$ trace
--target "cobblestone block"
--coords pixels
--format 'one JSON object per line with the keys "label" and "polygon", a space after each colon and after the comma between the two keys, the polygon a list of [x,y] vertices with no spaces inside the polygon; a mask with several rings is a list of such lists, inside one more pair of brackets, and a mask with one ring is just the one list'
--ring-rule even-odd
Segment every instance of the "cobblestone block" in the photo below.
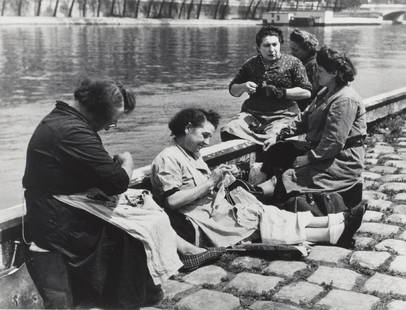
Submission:
{"label": "cobblestone block", "polygon": [[363,199],[370,200],[386,200],[388,196],[386,194],[373,190],[374,191],[368,190],[364,190],[363,193]]}
{"label": "cobblestone block", "polygon": [[363,289],[368,292],[376,292],[384,294],[393,293],[393,294],[406,295],[406,279],[393,276],[386,275],[381,273],[375,273],[372,277],[365,282]]}
{"label": "cobblestone block", "polygon": [[380,159],[391,160],[401,160],[403,159],[400,155],[396,154],[384,154],[379,156]]}
{"label": "cobblestone block", "polygon": [[184,298],[176,304],[175,309],[178,310],[200,310],[204,309],[217,310],[232,310],[236,309],[240,306],[240,302],[238,298],[230,294],[220,292],[206,289],[202,289]]}
{"label": "cobblestone block", "polygon": [[398,148],[399,147],[406,148],[406,141],[401,141],[397,143]]}
{"label": "cobblestone block", "polygon": [[395,272],[403,274],[406,274],[406,256],[402,255],[401,256],[397,256],[392,262],[389,267],[389,270]]}
{"label": "cobblestone block", "polygon": [[298,304],[310,302],[311,300],[323,291],[323,288],[315,284],[308,283],[308,282],[301,281],[299,282],[295,282],[283,287],[278,293],[273,296],[278,299],[283,300],[287,300]]}
{"label": "cobblestone block", "polygon": [[390,235],[398,232],[400,227],[393,225],[377,223],[363,222],[360,227],[358,231],[358,232],[363,233],[370,233],[377,234],[383,236],[390,236]]}
{"label": "cobblestone block", "polygon": [[378,180],[382,178],[382,175],[378,173],[368,172],[370,171],[364,171],[363,173],[362,171],[362,176],[364,180],[369,180],[374,181]]}
{"label": "cobblestone block", "polygon": [[391,214],[387,219],[387,220],[389,223],[400,224],[406,224],[406,214]]}
{"label": "cobblestone block", "polygon": [[386,309],[389,310],[405,310],[406,308],[406,301],[396,300],[389,302]]}
{"label": "cobblestone block", "polygon": [[378,159],[376,158],[367,158],[364,160],[364,164],[367,165],[374,166],[378,163]]}
{"label": "cobblestone block", "polygon": [[384,174],[394,174],[397,169],[396,167],[392,167],[381,165],[376,165],[374,166],[369,168],[369,172]]}
{"label": "cobblestone block", "polygon": [[172,280],[168,280],[163,283],[162,287],[164,292],[165,298],[171,299],[175,297],[177,294],[185,291],[193,287],[193,285],[186,283]]}
{"label": "cobblestone block", "polygon": [[311,249],[310,255],[309,253],[308,259],[317,261],[321,261],[333,263],[337,263],[345,258],[351,251],[347,249],[342,248],[333,246],[316,246]]}
{"label": "cobblestone block", "polygon": [[355,247],[359,249],[363,249],[369,246],[375,242],[375,240],[373,238],[360,236],[356,236],[354,237],[355,241]]}
{"label": "cobblestone block", "polygon": [[406,168],[406,161],[402,160],[387,160],[384,164],[385,166],[389,166],[399,168]]}
{"label": "cobblestone block", "polygon": [[358,265],[362,267],[368,268],[374,270],[376,269],[384,263],[387,259],[391,257],[390,253],[386,252],[363,251],[358,251],[353,253],[350,259],[350,264],[354,265]]}
{"label": "cobblestone block", "polygon": [[406,201],[406,193],[398,193],[400,194],[396,194],[394,198],[394,201],[398,202],[399,201]]}
{"label": "cobblestone block", "polygon": [[322,299],[316,304],[328,306],[330,310],[368,310],[373,309],[374,304],[376,304],[379,300],[379,298],[370,295],[353,292],[348,291],[336,290],[332,290]]}
{"label": "cobblestone block", "polygon": [[380,155],[376,153],[366,153],[365,155],[365,159],[378,159]]}
{"label": "cobblestone block", "polygon": [[378,243],[375,247],[375,249],[379,251],[386,251],[391,250],[400,255],[406,255],[406,242],[401,240],[393,239],[386,239]]}
{"label": "cobblestone block", "polygon": [[[388,200],[384,200],[378,199],[380,200],[373,199],[369,199],[371,200],[368,200],[368,204],[367,208],[376,210],[385,211],[389,209],[392,204],[392,202]],[[365,199],[367,199],[364,195],[363,197]]]}
{"label": "cobblestone block", "polygon": [[249,307],[250,310],[302,310],[302,308],[300,308],[286,304],[277,302],[267,301],[256,301],[250,306]]}
{"label": "cobblestone block", "polygon": [[368,180],[364,180],[363,183],[363,189],[366,190],[373,190],[377,189],[380,185],[381,184],[377,181]]}
{"label": "cobblestone block", "polygon": [[305,269],[307,266],[304,262],[292,261],[273,261],[264,269],[264,273],[268,274],[271,273],[287,277],[291,277],[297,271]]}
{"label": "cobblestone block", "polygon": [[406,240],[406,231],[405,231],[400,235],[398,237],[399,239]]}
{"label": "cobblestone block", "polygon": [[389,145],[375,145],[373,149],[373,153],[380,154],[386,154],[395,153],[394,147],[393,147]]}
{"label": "cobblestone block", "polygon": [[235,258],[231,264],[232,267],[248,269],[261,269],[262,265],[262,260],[258,258],[256,258],[245,256],[241,256],[243,257],[239,257]]}
{"label": "cobblestone block", "polygon": [[[401,169],[397,172],[400,174],[406,174],[406,169]],[[405,156],[406,158],[406,153],[404,154]]]}
{"label": "cobblestone block", "polygon": [[267,293],[276,286],[279,282],[283,280],[283,279],[279,277],[267,276],[251,273],[243,272],[238,274],[234,279],[230,281],[226,287],[226,289],[234,288],[239,292],[244,294],[245,293],[251,292],[255,293],[259,295]]}
{"label": "cobblestone block", "polygon": [[405,182],[406,180],[406,174],[390,174],[388,175],[382,176],[380,180],[381,181],[384,183],[393,182]]}
{"label": "cobblestone block", "polygon": [[367,210],[364,215],[363,217],[363,221],[366,222],[375,221],[379,221],[383,218],[384,214],[382,212],[374,211]]}
{"label": "cobblestone block", "polygon": [[214,285],[218,284],[222,282],[222,279],[227,277],[227,272],[222,268],[217,266],[211,265],[209,265],[201,268],[183,277],[183,280],[191,284],[198,285],[209,284]]}
{"label": "cobblestone block", "polygon": [[396,205],[392,206],[393,212],[395,214],[406,214],[406,205],[402,204],[398,204],[400,205]]}
{"label": "cobblestone block", "polygon": [[380,186],[378,190],[383,192],[388,191],[395,193],[397,193],[406,192],[406,183],[398,182],[389,182],[391,183],[387,183]]}
{"label": "cobblestone block", "polygon": [[307,280],[307,281],[318,284],[331,284],[335,287],[347,290],[351,290],[354,286],[357,279],[362,277],[361,275],[353,271],[348,269],[331,267],[323,266],[319,266],[319,267]]}

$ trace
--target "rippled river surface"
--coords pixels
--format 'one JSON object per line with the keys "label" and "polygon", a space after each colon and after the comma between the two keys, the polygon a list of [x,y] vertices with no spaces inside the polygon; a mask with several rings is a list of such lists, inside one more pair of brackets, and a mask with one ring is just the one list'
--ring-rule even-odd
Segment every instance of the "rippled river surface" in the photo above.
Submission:
{"label": "rippled river surface", "polygon": [[[42,117],[52,109],[56,99],[70,100],[72,92],[79,78],[87,75],[96,76],[107,76],[121,81],[138,93],[136,110],[120,122],[118,129],[101,134],[108,149],[112,154],[128,150],[132,153],[137,167],[149,164],[153,158],[170,140],[166,124],[171,115],[181,108],[188,106],[203,106],[217,109],[225,122],[238,111],[244,98],[232,98],[227,91],[227,85],[244,60],[255,53],[255,34],[259,27],[235,26],[216,27],[156,26],[25,26],[0,26],[0,209],[22,202],[21,180],[24,169],[26,146],[35,127]],[[406,25],[370,26],[310,28],[306,29],[316,34],[320,42],[346,52],[355,63],[358,73],[354,86],[364,98],[394,89],[406,86]],[[286,38],[292,29],[283,28]],[[281,48],[288,53],[288,44]],[[220,140],[217,135],[212,142]]]}

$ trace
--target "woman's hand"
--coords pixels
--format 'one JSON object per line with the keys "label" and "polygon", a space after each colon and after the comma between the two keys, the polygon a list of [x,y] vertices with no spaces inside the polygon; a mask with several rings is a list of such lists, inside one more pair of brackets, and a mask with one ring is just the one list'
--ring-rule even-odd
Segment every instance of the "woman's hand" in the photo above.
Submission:
{"label": "woman's hand", "polygon": [[213,170],[210,177],[210,181],[211,181],[213,186],[216,186],[223,178],[224,174],[228,172],[231,173],[232,173],[233,170],[232,167],[224,164],[221,164]]}
{"label": "woman's hand", "polygon": [[264,141],[263,148],[264,151],[268,151],[270,147],[276,143],[276,138],[273,134],[272,137],[271,137]]}
{"label": "woman's hand", "polygon": [[295,161],[293,162],[293,166],[294,168],[298,168],[309,164],[310,162],[307,155],[302,155],[304,156],[300,156],[296,157]]}
{"label": "woman's hand", "polygon": [[255,93],[258,86],[255,82],[249,81],[243,84],[245,89],[243,90],[249,94],[251,94]]}

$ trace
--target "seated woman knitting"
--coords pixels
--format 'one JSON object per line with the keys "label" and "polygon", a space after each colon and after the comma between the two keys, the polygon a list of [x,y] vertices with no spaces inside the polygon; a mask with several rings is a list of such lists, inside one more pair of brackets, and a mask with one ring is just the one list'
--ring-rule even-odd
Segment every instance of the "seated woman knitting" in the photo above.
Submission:
{"label": "seated woman knitting", "polygon": [[[156,198],[168,213],[171,224],[179,236],[192,243],[199,244],[201,240],[206,240],[208,245],[223,246],[229,246],[237,243],[259,230],[262,242],[274,244],[296,244],[304,241],[321,242],[329,242],[333,244],[340,244],[353,235],[359,224],[356,209],[346,215],[342,212],[321,217],[314,217],[310,211],[294,213],[282,210],[270,205],[264,205],[251,194],[240,187],[238,181],[229,186],[224,182],[232,172],[230,166],[222,165],[211,171],[200,155],[201,148],[207,146],[218,125],[219,116],[216,112],[193,108],[180,110],[169,122],[169,127],[174,137],[173,144],[157,155],[152,164],[152,170],[151,181],[154,194]],[[226,200],[223,195],[228,191],[232,199]],[[217,187],[221,188],[215,193]]]}
{"label": "seated woman knitting", "polygon": [[[364,139],[366,135],[366,115],[365,108],[360,97],[348,83],[354,80],[355,69],[350,59],[343,54],[324,46],[317,53],[317,61],[319,69],[319,85],[323,87],[312,103],[299,118],[286,128],[284,128],[278,138],[279,142],[269,145],[269,149],[264,157],[263,171],[270,177],[273,175],[280,176],[275,188],[274,180],[270,180],[260,185],[266,194],[283,201],[289,196],[305,193],[320,192],[340,192],[347,206],[351,208],[361,202],[362,196],[362,178],[361,174],[364,166]],[[290,140],[284,141],[287,137],[306,133],[306,141]]]}

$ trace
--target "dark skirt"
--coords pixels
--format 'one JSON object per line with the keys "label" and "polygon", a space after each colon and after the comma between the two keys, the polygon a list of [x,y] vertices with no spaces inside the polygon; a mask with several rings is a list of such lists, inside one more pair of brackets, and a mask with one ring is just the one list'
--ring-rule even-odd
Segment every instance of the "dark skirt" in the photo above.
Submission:
{"label": "dark skirt", "polygon": [[[70,290],[70,292],[61,292],[67,296],[72,295],[74,305],[86,303],[97,306],[115,308],[137,308],[158,302],[163,296],[160,286],[155,286],[148,270],[145,251],[142,243],[116,227],[101,220],[83,211],[69,206],[55,199],[50,195],[30,192],[26,192],[27,212],[30,229],[29,238],[40,247],[51,251],[52,255],[57,254],[66,266],[68,273],[64,290]],[[45,304],[52,308],[60,308],[73,307],[62,298],[55,299],[54,286],[59,281],[58,274],[52,272],[53,268],[46,268],[51,264],[56,263],[61,264],[60,259],[52,259],[51,254],[43,253],[39,255],[29,251],[28,259],[31,273],[44,299]]]}

